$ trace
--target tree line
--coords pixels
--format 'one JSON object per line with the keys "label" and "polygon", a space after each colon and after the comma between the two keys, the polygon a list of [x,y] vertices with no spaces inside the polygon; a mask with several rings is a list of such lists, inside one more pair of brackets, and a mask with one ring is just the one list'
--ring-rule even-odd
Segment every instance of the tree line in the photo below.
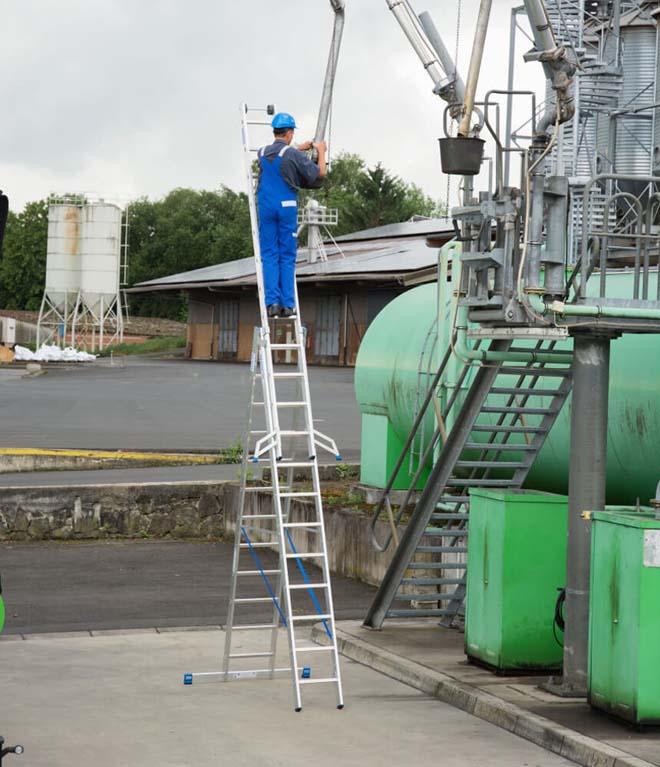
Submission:
{"label": "tree line", "polygon": [[[129,285],[165,276],[253,256],[247,195],[223,186],[215,191],[200,191],[187,188],[176,188],[159,201],[141,197],[129,205]],[[313,196],[323,204],[339,210],[339,225],[332,230],[334,236],[387,224],[409,220],[413,215],[436,216],[442,213],[442,206],[422,192],[418,186],[404,181],[379,164],[370,168],[358,155],[342,154],[334,160],[322,189],[313,191]],[[9,211],[0,256],[0,308],[37,310],[40,305],[45,279],[48,213],[47,200],[28,202],[20,213]],[[155,294],[130,295],[130,312],[135,315],[185,319],[186,303],[183,296],[172,296]]]}

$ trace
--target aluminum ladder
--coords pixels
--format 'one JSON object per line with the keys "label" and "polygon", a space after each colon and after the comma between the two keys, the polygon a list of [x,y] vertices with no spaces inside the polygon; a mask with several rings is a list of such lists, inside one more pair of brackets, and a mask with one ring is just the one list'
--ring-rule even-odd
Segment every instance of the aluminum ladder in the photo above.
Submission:
{"label": "aluminum ladder", "polygon": [[[565,362],[496,363],[480,366],[461,404],[460,392],[470,367],[465,366],[441,416],[445,423],[451,416],[453,424],[443,444],[440,439],[444,429],[437,428],[420,462],[409,489],[394,515],[390,497],[395,478],[404,462],[416,430],[423,427],[424,417],[452,352],[449,348],[429,388],[426,399],[373,517],[372,528],[375,546],[383,552],[393,539],[395,526],[410,508],[416,486],[433,451],[439,450],[438,457],[411,515],[386,573],[364,621],[365,626],[380,629],[387,618],[440,617],[442,625],[450,625],[462,610],[466,591],[467,567],[467,548],[470,488],[521,488],[558,415],[571,390],[572,377],[571,366]],[[489,345],[492,351],[538,351],[546,355],[554,353],[556,342],[539,340],[534,349],[513,348],[511,341],[495,340]],[[378,541],[375,534],[377,521],[383,509],[388,510],[392,530],[384,542]]]}
{"label": "aluminum ladder", "polygon": [[[335,688],[337,709],[344,706],[317,455],[317,448],[329,452],[339,461],[341,457],[334,441],[314,428],[305,349],[305,335],[300,316],[297,286],[295,316],[286,320],[270,320],[267,316],[259,240],[256,200],[256,177],[253,162],[258,148],[251,145],[249,135],[253,126],[270,127],[268,116],[274,113],[274,106],[261,110],[249,110],[246,104],[241,104],[243,146],[262,326],[255,328],[251,368],[251,383],[238,504],[229,602],[222,671],[187,674],[184,680],[191,684],[195,678],[214,678],[224,681],[265,677],[272,678],[283,673],[292,675],[295,711],[302,710],[302,686],[325,684]],[[234,649],[235,633],[265,631],[269,642],[263,650],[239,652]],[[276,668],[277,639],[280,623],[287,631],[290,665],[285,668]],[[300,521],[291,521],[292,502],[296,499],[313,500],[313,516]],[[328,635],[328,644],[315,645],[305,637],[314,621],[321,621]],[[250,485],[250,467],[266,464],[270,471],[267,487]],[[254,492],[272,493],[272,508],[265,514],[247,500]],[[318,654],[330,657],[330,671],[318,677],[307,659]],[[266,619],[256,624],[240,614],[243,609],[259,607],[267,609]],[[278,565],[264,566],[259,552],[275,548]],[[296,360],[293,369],[276,367],[276,358],[280,353]],[[263,660],[265,667],[243,669],[243,662]],[[282,343],[270,337],[287,328],[292,330]],[[321,576],[309,576],[309,564],[318,566]],[[255,429],[255,420],[259,411],[264,428]],[[294,395],[281,391],[292,384],[296,390]],[[306,545],[296,547],[295,537],[303,538]],[[261,586],[262,592],[256,596],[254,582]],[[303,488],[296,488],[302,472]],[[291,424],[284,424],[288,414]]]}

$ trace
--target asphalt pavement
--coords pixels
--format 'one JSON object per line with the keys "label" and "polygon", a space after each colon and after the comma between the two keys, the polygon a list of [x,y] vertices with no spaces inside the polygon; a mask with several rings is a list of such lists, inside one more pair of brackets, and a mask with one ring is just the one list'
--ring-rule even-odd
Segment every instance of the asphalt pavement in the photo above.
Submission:
{"label": "asphalt pavement", "polygon": [[[6,612],[5,633],[12,634],[215,625],[225,625],[233,546],[226,542],[113,541],[98,543],[0,543],[0,568]],[[333,576],[333,590],[337,618],[363,618],[375,589],[356,580]],[[247,605],[242,615],[247,621],[258,622],[263,615],[263,606]],[[275,553],[261,548],[259,555],[265,569],[277,566]],[[256,590],[248,596],[265,596],[264,585],[258,580],[249,585]],[[314,567],[308,566],[309,578],[315,581]]]}
{"label": "asphalt pavement", "polygon": [[[25,370],[0,368],[0,408],[2,415],[0,447],[20,447],[146,450],[189,450],[213,452],[235,443],[244,428],[249,390],[249,367],[245,364],[201,362],[172,358],[126,357],[112,362],[106,358],[95,363],[47,369],[44,375],[29,376]],[[353,368],[310,367],[309,374],[316,427],[334,437],[346,459],[359,459],[360,417],[354,394]],[[287,396],[287,382],[282,382],[281,395]]]}

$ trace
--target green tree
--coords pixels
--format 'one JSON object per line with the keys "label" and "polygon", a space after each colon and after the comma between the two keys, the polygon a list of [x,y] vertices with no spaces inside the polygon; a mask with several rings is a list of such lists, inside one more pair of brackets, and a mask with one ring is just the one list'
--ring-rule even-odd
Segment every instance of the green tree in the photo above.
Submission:
{"label": "green tree", "polygon": [[367,168],[363,159],[354,154],[341,154],[333,162],[323,188],[313,194],[327,206],[339,209],[339,225],[332,230],[334,234],[339,235],[388,224],[406,221],[416,215],[432,217],[442,215],[444,207],[425,194],[418,186],[406,182],[392,174],[379,163],[374,168]]}
{"label": "green tree", "polygon": [[48,206],[46,201],[29,202],[20,214],[9,213],[0,263],[0,303],[4,308],[34,310],[39,308],[44,289],[48,220]]}

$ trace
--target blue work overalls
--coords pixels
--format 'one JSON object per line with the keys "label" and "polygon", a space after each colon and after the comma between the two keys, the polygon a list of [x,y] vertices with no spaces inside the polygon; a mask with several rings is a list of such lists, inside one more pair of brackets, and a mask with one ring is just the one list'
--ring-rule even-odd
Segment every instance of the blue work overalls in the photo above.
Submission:
{"label": "blue work overalls", "polygon": [[259,150],[261,173],[258,194],[259,236],[265,288],[265,301],[267,306],[295,307],[295,268],[297,252],[297,195],[284,181],[280,172],[282,157],[289,148],[285,146],[271,162],[264,155],[264,149]]}

